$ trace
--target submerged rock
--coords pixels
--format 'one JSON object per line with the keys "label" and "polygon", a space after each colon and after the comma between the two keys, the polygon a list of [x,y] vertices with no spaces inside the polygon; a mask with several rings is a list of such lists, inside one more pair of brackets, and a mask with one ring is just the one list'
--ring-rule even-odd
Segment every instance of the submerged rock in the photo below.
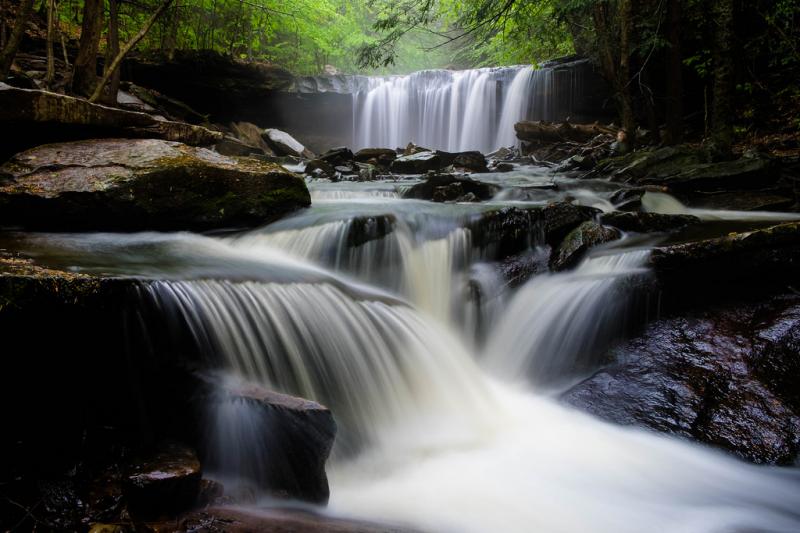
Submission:
{"label": "submerged rock", "polygon": [[195,504],[200,493],[202,472],[200,462],[194,450],[172,442],[158,450],[151,456],[142,458],[131,465],[126,475],[123,489],[131,514],[139,520],[150,520],[166,517],[175,516],[179,513],[187,510]]}
{"label": "submerged rock", "polygon": [[351,220],[350,225],[350,229],[347,236],[347,247],[357,247],[369,242],[382,238],[394,231],[396,223],[396,219],[394,215],[382,215],[378,216],[369,216],[357,217]]}
{"label": "submerged rock", "polygon": [[499,189],[496,185],[481,182],[468,178],[447,174],[435,174],[430,176],[422,183],[414,185],[404,194],[405,198],[421,199],[439,201],[455,200],[466,193],[473,193],[479,200],[487,200],[494,196]]}
{"label": "submerged rock", "polygon": [[797,392],[800,388],[800,377],[797,354],[800,343],[800,297],[789,296],[763,299],[745,304],[737,302],[658,321],[650,325],[643,334],[612,351],[614,363],[565,393],[563,397],[567,403],[607,420],[626,425],[635,425],[686,437],[724,449],[755,463],[792,464],[800,451],[800,405]]}
{"label": "submerged rock", "polygon": [[30,228],[54,230],[142,230],[153,229],[172,230],[185,229],[200,230],[267,223],[311,202],[304,180],[279,166],[248,158],[237,159],[223,156],[209,150],[166,141],[109,139],[47,145],[18,154],[0,169],[5,178],[0,186],[0,223]]}
{"label": "submerged rock", "polygon": [[484,213],[478,219],[469,224],[473,245],[481,249],[484,256],[491,259],[501,259],[529,248],[537,242],[538,238],[535,229],[534,223],[536,216],[533,209],[522,209],[514,207],[509,207]]}
{"label": "submerged rock", "polygon": [[570,232],[554,251],[550,261],[551,270],[560,271],[576,266],[590,248],[618,239],[622,236],[618,230],[601,225],[593,221],[585,221]]}
{"label": "submerged rock", "polygon": [[670,215],[654,213],[636,212],[618,212],[604,213],[600,215],[600,219],[603,224],[611,226],[627,232],[649,233],[652,232],[666,232],[678,230],[701,222],[699,218],[691,215]]}

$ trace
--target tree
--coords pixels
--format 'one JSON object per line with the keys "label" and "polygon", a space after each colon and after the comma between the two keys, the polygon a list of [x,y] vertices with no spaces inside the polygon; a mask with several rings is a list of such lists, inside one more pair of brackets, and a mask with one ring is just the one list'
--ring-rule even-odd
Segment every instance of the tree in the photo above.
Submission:
{"label": "tree", "polygon": [[22,0],[17,15],[14,26],[5,46],[0,54],[0,80],[5,80],[9,73],[18,49],[22,41],[26,25],[33,9],[33,0]]}
{"label": "tree", "polygon": [[733,48],[734,30],[734,5],[733,0],[716,0],[714,4],[713,17],[717,24],[714,42],[714,83],[712,107],[712,133],[711,138],[713,150],[720,156],[725,156],[730,153],[733,142],[733,116],[734,106],[733,102],[734,82],[734,52]]}
{"label": "tree", "polygon": [[97,84],[97,57],[102,32],[103,12],[103,0],[84,0],[84,6],[79,48],[74,64],[72,82],[72,91],[77,94],[88,96],[93,93]]}
{"label": "tree", "polygon": [[666,144],[677,144],[683,141],[683,116],[684,112],[683,97],[683,63],[681,41],[681,20],[682,0],[668,0],[668,38],[669,46],[667,54],[666,81],[667,98],[666,103],[666,135],[664,139]]}

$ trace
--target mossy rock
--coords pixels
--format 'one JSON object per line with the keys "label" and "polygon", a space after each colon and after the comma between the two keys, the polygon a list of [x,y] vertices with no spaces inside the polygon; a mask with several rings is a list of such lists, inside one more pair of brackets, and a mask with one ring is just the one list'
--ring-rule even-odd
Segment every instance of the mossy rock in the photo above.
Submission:
{"label": "mossy rock", "polygon": [[0,224],[46,230],[206,230],[218,228],[250,226],[271,222],[287,213],[310,204],[310,197],[303,179],[278,165],[249,158],[226,157],[212,151],[175,142],[150,139],[142,140],[105,139],[46,145],[18,154],[0,169],[0,175],[5,177],[0,186]]}

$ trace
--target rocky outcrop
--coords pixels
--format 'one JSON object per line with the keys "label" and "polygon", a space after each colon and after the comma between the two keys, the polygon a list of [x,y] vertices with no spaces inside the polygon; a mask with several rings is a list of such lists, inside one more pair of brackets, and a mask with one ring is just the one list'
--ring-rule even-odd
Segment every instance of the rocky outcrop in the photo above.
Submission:
{"label": "rocky outcrop", "polygon": [[248,158],[237,159],[223,156],[209,150],[166,141],[109,139],[46,145],[18,154],[0,169],[0,224],[55,230],[80,229],[103,230],[187,229],[202,230],[215,228],[263,224],[310,203],[309,193],[302,179],[279,166]]}
{"label": "rocky outcrop", "polygon": [[734,233],[723,237],[656,248],[651,252],[649,263],[663,288],[680,287],[684,293],[691,287],[724,287],[726,283],[734,281],[743,282],[747,281],[763,285],[782,280],[794,280],[800,273],[800,222],[793,222],[744,233]]}
{"label": "rocky outcrop", "polygon": [[438,201],[457,201],[463,196],[471,193],[478,200],[486,200],[492,198],[500,188],[495,185],[449,174],[435,174],[428,177],[424,182],[414,185],[404,194],[404,198],[420,199]]}
{"label": "rocky outcrop", "polygon": [[627,232],[645,233],[658,232],[667,232],[679,230],[689,226],[695,225],[701,222],[699,218],[691,215],[670,215],[654,213],[638,212],[631,212],[613,211],[615,212],[604,213],[599,216],[602,224],[611,226]]}
{"label": "rocky outcrop", "polygon": [[430,171],[437,171],[451,166],[455,169],[465,170],[471,172],[488,172],[487,161],[481,152],[473,151],[453,153],[440,151],[430,151],[411,145],[406,148],[406,153],[392,161],[390,169],[395,174],[423,174]]}
{"label": "rocky outcrop", "polygon": [[434,152],[421,152],[412,154],[400,156],[391,163],[391,172],[398,174],[423,174],[429,171],[436,171],[446,166],[443,162],[441,156]]}
{"label": "rocky outcrop", "polygon": [[377,148],[367,148],[358,151],[354,155],[354,160],[361,163],[369,163],[378,166],[388,168],[397,157],[396,151],[391,149]]}
{"label": "rocky outcrop", "polygon": [[587,221],[582,223],[568,234],[554,251],[550,261],[550,268],[555,271],[560,271],[576,266],[590,248],[618,239],[622,236],[617,229],[604,226],[593,221]]}
{"label": "rocky outcrop", "polygon": [[45,143],[68,140],[110,137],[154,138],[181,142],[195,146],[211,145],[222,139],[222,134],[203,127],[185,123],[162,120],[148,114],[103,106],[78,98],[40,90],[18,89],[0,82],[0,119],[7,130],[14,132],[0,148],[0,158],[5,158],[19,151]]}
{"label": "rocky outcrop", "polygon": [[800,451],[800,403],[798,397],[800,370],[798,355],[800,348],[800,299],[796,296],[762,298],[746,303],[736,302],[657,321],[649,326],[643,334],[612,351],[613,364],[566,392],[563,398],[568,403],[602,418],[616,423],[639,426],[684,437],[724,449],[752,462],[770,464],[792,464]]}

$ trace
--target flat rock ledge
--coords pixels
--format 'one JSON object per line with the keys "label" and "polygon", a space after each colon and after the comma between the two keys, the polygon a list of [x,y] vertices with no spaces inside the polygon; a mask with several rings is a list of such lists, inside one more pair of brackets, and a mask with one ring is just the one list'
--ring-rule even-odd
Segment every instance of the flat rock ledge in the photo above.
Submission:
{"label": "flat rock ledge", "polygon": [[303,179],[278,165],[249,158],[226,157],[207,149],[188,146],[177,142],[152,139],[102,139],[44,145],[18,154],[0,168],[0,225],[43,230],[191,230],[200,231],[219,228],[251,226],[271,222],[296,209],[310,205],[310,196]]}

